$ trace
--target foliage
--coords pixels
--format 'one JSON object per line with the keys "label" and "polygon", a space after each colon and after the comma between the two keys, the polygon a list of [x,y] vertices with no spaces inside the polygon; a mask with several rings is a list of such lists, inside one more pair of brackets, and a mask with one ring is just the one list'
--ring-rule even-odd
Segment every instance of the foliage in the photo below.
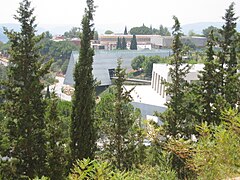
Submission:
{"label": "foliage", "polygon": [[170,36],[171,34],[168,29],[167,27],[163,27],[163,25],[160,25],[159,29],[159,33],[156,33],[162,36]]}
{"label": "foliage", "polygon": [[130,49],[133,50],[137,50],[137,42],[136,35],[134,34],[132,39],[131,40]]}
{"label": "foliage", "polygon": [[190,173],[192,171],[195,175],[195,179],[227,179],[231,177],[236,177],[240,175],[239,167],[240,165],[239,157],[240,133],[240,117],[238,113],[234,110],[230,110],[223,112],[222,117],[223,121],[219,126],[210,125],[206,122],[201,125],[197,127],[200,136],[197,143],[181,140],[173,140],[167,144],[167,149],[174,152],[177,156],[184,160],[184,164],[183,167],[188,168]]}
{"label": "foliage", "polygon": [[46,38],[42,40],[41,40],[40,44],[42,47],[40,51],[41,52],[41,56],[44,56],[46,61],[53,59],[54,61],[51,67],[51,71],[58,72],[63,72],[65,75],[67,68],[67,67],[72,51],[76,51],[78,48],[78,46],[77,46],[72,43],[68,41],[64,41],[56,42],[51,40],[47,38]]}
{"label": "foliage", "polygon": [[93,18],[93,14],[95,11],[95,7],[92,0],[87,0],[87,8],[85,9],[85,13],[82,20],[82,35],[80,36],[81,42],[80,53],[78,62],[76,64],[74,74],[75,85],[75,89],[72,104],[71,129],[71,141],[70,145],[71,151],[71,157],[72,161],[79,159],[88,158],[93,159],[94,155],[95,149],[96,134],[94,126],[95,95],[95,82],[93,78],[92,69],[94,51],[91,47],[91,40],[93,39],[94,31],[92,30],[93,24],[92,25]]}
{"label": "foliage", "polygon": [[122,38],[122,44],[121,42],[122,46],[121,48],[124,50],[127,49],[127,43],[125,37]]}
{"label": "foliage", "polygon": [[208,40],[207,47],[206,54],[207,52],[207,57],[205,61],[203,71],[200,71],[199,82],[199,90],[197,93],[200,97],[200,101],[203,107],[202,118],[203,120],[208,122],[209,123],[214,122],[215,124],[219,124],[220,122],[220,114],[223,107],[219,106],[220,102],[219,102],[222,98],[218,95],[219,91],[219,77],[218,72],[217,70],[219,65],[218,64],[216,59],[214,58],[215,54],[214,49],[213,49],[215,45],[213,32],[210,33]]}
{"label": "foliage", "polygon": [[122,45],[122,43],[120,37],[118,37],[117,42],[116,50],[117,49],[121,49]]}
{"label": "foliage", "polygon": [[[134,165],[139,164],[141,160],[138,156],[144,156],[142,151],[140,154],[142,146],[141,122],[140,113],[134,110],[133,106],[130,103],[131,99],[130,94],[131,91],[125,91],[123,85],[126,75],[125,70],[120,67],[120,61],[118,61],[118,66],[116,70],[116,75],[117,79],[115,81],[116,86],[112,89],[110,93],[103,96],[97,106],[96,115],[98,119],[99,125],[99,142],[103,145],[100,147],[102,150],[99,156],[104,159],[108,159],[113,165],[120,169],[131,169]],[[132,154],[134,151],[134,155]]]}
{"label": "foliage", "polygon": [[63,132],[64,128],[64,124],[60,118],[58,110],[58,104],[59,100],[57,98],[55,93],[53,92],[51,95],[51,99],[48,99],[48,106],[46,110],[46,137],[48,141],[47,144],[47,160],[49,168],[48,176],[52,179],[60,180],[65,178],[64,177],[67,163],[65,151],[66,149],[65,147],[67,143],[67,139],[64,139],[64,134]]}
{"label": "foliage", "polygon": [[169,32],[167,27],[163,27],[163,25],[160,25],[159,29],[153,28],[151,27],[153,26],[148,27],[143,24],[142,26],[138,27],[134,27],[130,29],[130,34],[135,35],[133,34],[138,35],[153,35],[153,34],[165,36],[169,36],[171,35],[170,32]]}
{"label": "foliage", "polygon": [[151,57],[146,57],[142,65],[143,70],[147,77],[151,77],[152,75],[153,63],[166,63],[167,61],[168,60],[159,56],[149,56]]}
{"label": "foliage", "polygon": [[234,8],[234,3],[231,3],[229,7],[226,11],[225,15],[223,18],[224,21],[225,19],[225,23],[219,31],[219,34],[220,32],[222,38],[220,40],[216,40],[220,48],[220,51],[218,52],[219,62],[219,75],[221,79],[220,88],[220,94],[232,108],[235,108],[236,104],[239,103],[240,97],[240,88],[239,90],[240,84],[239,73],[236,71],[240,68],[238,66],[237,55],[237,51],[240,51],[237,48],[238,37],[237,36],[236,25],[237,17],[235,17]]}
{"label": "foliage", "polygon": [[130,171],[125,172],[115,168],[110,163],[102,161],[96,160],[91,161],[90,159],[84,159],[81,161],[76,161],[73,168],[72,168],[68,178],[71,180],[91,179],[108,180],[117,180],[121,179],[128,180],[133,180],[131,179],[140,180],[159,179],[172,180],[176,179],[176,176],[174,172],[170,170],[167,170],[168,166],[164,167],[163,165],[162,167],[156,166],[155,167],[149,166],[141,166],[141,168]]}
{"label": "foliage", "polygon": [[125,38],[124,37],[122,38],[118,37],[117,41],[117,45],[116,49],[120,49],[123,50],[127,49],[127,43]]}
{"label": "foliage", "polygon": [[113,34],[114,32],[110,30],[106,30],[104,34]]}
{"label": "foliage", "polygon": [[127,27],[125,25],[124,34],[124,35],[128,35]]}
{"label": "foliage", "polygon": [[35,20],[33,13],[34,9],[31,8],[29,0],[23,0],[20,4],[20,6],[14,18],[19,21],[21,28],[20,32],[9,31],[5,29],[5,31],[11,43],[11,48],[9,52],[11,56],[10,61],[11,66],[9,67],[8,78],[5,84],[6,90],[4,91],[6,99],[5,108],[5,115],[8,119],[8,131],[9,139],[11,144],[9,149],[8,156],[10,158],[16,159],[16,172],[18,177],[25,176],[32,178],[37,175],[41,176],[45,174],[46,160],[46,138],[44,134],[45,124],[44,118],[45,108],[45,104],[42,97],[43,86],[40,81],[43,76],[47,73],[50,65],[49,63],[43,65],[39,55],[40,46],[37,46],[42,37],[35,36],[36,29]]}
{"label": "foliage", "polygon": [[81,33],[80,31],[80,27],[71,27],[73,28],[69,31],[64,33],[64,37],[67,38],[71,38],[69,39],[75,38],[79,38]]}
{"label": "foliage", "polygon": [[[169,141],[173,138],[180,138],[180,137],[184,138],[189,139],[194,132],[195,132],[194,127],[195,123],[191,116],[193,114],[189,112],[191,112],[192,108],[190,103],[192,103],[191,101],[194,96],[189,96],[191,95],[188,82],[185,79],[185,77],[189,71],[190,66],[185,64],[182,58],[183,52],[182,48],[183,46],[181,39],[182,34],[180,24],[178,18],[174,16],[173,18],[175,22],[172,33],[174,37],[172,51],[173,49],[173,57],[170,61],[169,75],[171,79],[171,82],[164,82],[166,88],[166,92],[170,99],[166,104],[167,109],[163,114],[159,114],[161,118],[164,123],[163,125],[165,132],[165,136]],[[183,179],[188,177],[188,172],[186,168],[182,169],[183,164],[183,160],[177,156],[173,153],[172,165],[178,174],[178,178]],[[190,123],[187,121],[189,120],[193,121]],[[191,109],[187,109],[188,106]]]}
{"label": "foliage", "polygon": [[149,35],[153,33],[151,32],[150,28],[146,27],[143,23],[143,26],[139,27],[134,27],[130,29],[130,34],[135,35]]}
{"label": "foliage", "polygon": [[214,38],[215,38],[219,39],[221,36],[219,33],[219,29],[213,26],[209,26],[208,28],[202,30],[203,35],[208,38],[211,32],[213,32],[213,34]]}
{"label": "foliage", "polygon": [[146,77],[151,77],[152,75],[153,62],[154,63],[167,63],[170,61],[166,58],[163,58],[159,56],[149,56],[149,57],[142,55],[136,57],[131,61],[131,65],[133,69],[139,71],[139,73],[140,73],[144,72]]}
{"label": "foliage", "polygon": [[140,70],[143,66],[143,62],[145,61],[146,57],[147,56],[141,55],[140,55],[136,57],[131,61],[131,65],[132,69],[136,70]]}
{"label": "foliage", "polygon": [[[7,78],[7,72],[6,74],[7,69],[4,65],[0,64],[0,82],[6,80]],[[0,87],[0,89],[1,89],[1,88]]]}

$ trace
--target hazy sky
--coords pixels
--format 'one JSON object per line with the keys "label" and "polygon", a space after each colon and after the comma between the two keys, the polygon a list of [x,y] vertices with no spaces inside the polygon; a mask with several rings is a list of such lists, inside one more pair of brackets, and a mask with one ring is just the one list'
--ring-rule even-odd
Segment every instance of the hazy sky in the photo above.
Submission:
{"label": "hazy sky", "polygon": [[[149,26],[158,27],[161,23],[165,26],[172,26],[173,23],[172,16],[175,15],[179,18],[181,24],[186,24],[198,22],[217,22],[222,21],[221,17],[225,14],[225,9],[229,6],[231,2],[235,2],[235,12],[237,16],[240,16],[240,0],[95,0],[95,5],[99,6],[96,10],[94,23],[97,25],[104,25],[108,24],[115,25],[126,25],[132,27],[144,24]],[[35,14],[37,17],[37,23],[41,25],[44,24],[69,24],[79,26],[83,13],[83,11],[86,6],[85,0],[32,0],[32,6],[35,7]],[[13,16],[15,14],[21,0],[1,0],[0,23],[14,23]]]}

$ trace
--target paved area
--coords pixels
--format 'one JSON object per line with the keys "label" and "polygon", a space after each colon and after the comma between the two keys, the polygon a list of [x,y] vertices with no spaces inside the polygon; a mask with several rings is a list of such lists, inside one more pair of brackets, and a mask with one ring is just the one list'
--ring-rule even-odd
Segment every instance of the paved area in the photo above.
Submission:
{"label": "paved area", "polygon": [[129,90],[133,88],[135,89],[131,92],[132,99],[133,97],[133,102],[137,102],[152,105],[156,106],[167,107],[164,105],[166,102],[166,98],[163,98],[152,89],[151,85],[140,85],[136,86],[123,86],[127,89],[125,90]]}

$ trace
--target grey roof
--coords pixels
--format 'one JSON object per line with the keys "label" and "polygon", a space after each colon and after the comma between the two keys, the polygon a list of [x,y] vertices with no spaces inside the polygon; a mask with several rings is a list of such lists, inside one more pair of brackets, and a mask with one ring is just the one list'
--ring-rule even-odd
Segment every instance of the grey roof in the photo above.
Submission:
{"label": "grey roof", "polygon": [[[171,52],[171,50],[166,49],[164,50],[151,50],[137,51],[123,50],[103,51],[104,50],[99,51],[95,51],[94,59],[93,64],[93,74],[96,79],[101,82],[101,86],[111,85],[111,80],[109,74],[109,69],[115,69],[117,66],[117,61],[118,59],[122,59],[122,67],[128,70],[132,69],[131,68],[131,63],[132,59],[140,55],[151,56],[159,55],[160,56],[164,57],[168,56]],[[65,77],[64,84],[71,85],[71,86],[74,84],[73,75],[75,64],[78,60],[79,53],[75,51],[73,51],[71,56],[70,59]]]}

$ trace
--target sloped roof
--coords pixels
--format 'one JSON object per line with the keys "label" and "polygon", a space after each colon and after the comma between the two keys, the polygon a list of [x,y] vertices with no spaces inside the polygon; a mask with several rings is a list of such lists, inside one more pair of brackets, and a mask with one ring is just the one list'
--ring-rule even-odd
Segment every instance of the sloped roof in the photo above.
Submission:
{"label": "sloped roof", "polygon": [[[127,71],[132,69],[131,68],[131,63],[132,59],[140,55],[151,56],[153,56],[158,55],[163,57],[168,56],[171,50],[160,50],[152,51],[154,50],[149,51],[143,50],[145,51],[135,51],[123,50],[117,51],[119,50],[109,51],[104,51],[100,50],[102,51],[95,51],[94,59],[93,64],[93,74],[96,79],[101,82],[101,86],[111,85],[111,81],[108,69],[115,69],[117,66],[117,61],[118,59],[122,59],[122,67],[126,69]],[[73,78],[73,74],[76,62],[78,61],[79,54],[77,51],[73,51],[71,56],[70,59],[65,77],[64,84],[70,85],[73,86],[74,82]]]}

